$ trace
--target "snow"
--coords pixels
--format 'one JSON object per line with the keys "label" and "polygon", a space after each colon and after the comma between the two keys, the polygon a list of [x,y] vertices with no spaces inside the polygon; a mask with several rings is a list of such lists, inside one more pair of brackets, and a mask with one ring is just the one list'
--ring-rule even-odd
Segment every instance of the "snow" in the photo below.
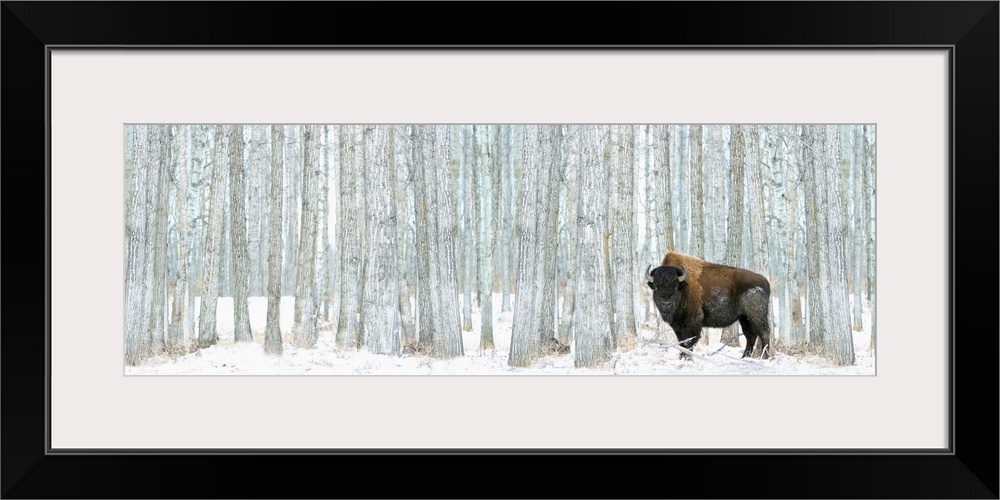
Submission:
{"label": "snow", "polygon": [[289,344],[294,298],[282,297],[280,327],[284,340],[282,357],[273,357],[263,354],[262,344],[266,315],[266,297],[250,297],[249,302],[251,327],[255,341],[251,343],[233,344],[233,302],[231,297],[219,298],[218,311],[218,345],[177,356],[163,354],[155,356],[142,365],[125,367],[125,375],[466,375],[820,375],[875,375],[875,352],[869,348],[870,313],[866,310],[864,316],[865,331],[854,332],[855,365],[838,367],[818,355],[777,353],[768,360],[741,358],[743,347],[738,345],[724,346],[719,342],[719,329],[707,329],[708,344],[701,343],[693,350],[700,358],[681,361],[677,350],[661,344],[677,341],[669,327],[661,322],[639,324],[639,345],[631,351],[615,353],[605,366],[591,369],[573,368],[573,353],[543,357],[531,368],[514,368],[507,365],[511,338],[512,312],[495,313],[501,309],[501,294],[494,294],[494,349],[479,349],[479,308],[473,308],[473,331],[463,333],[465,357],[448,360],[437,360],[418,355],[389,356],[336,348],[333,324],[320,322],[321,331],[315,348],[305,349]]}

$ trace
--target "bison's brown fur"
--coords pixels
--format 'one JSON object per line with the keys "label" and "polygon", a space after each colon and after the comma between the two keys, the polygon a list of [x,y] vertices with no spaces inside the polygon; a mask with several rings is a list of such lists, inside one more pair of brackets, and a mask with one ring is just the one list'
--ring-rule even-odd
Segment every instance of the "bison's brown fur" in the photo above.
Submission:
{"label": "bison's brown fur", "polygon": [[768,311],[770,296],[770,288],[768,280],[758,273],[726,265],[709,262],[697,257],[674,252],[667,252],[659,266],[647,274],[648,285],[653,289],[653,299],[662,316],[671,326],[684,346],[692,348],[700,336],[703,327],[725,327],[739,321],[747,342],[743,357],[749,356],[754,351],[756,340],[761,339],[757,349],[765,359],[769,356],[770,334]]}

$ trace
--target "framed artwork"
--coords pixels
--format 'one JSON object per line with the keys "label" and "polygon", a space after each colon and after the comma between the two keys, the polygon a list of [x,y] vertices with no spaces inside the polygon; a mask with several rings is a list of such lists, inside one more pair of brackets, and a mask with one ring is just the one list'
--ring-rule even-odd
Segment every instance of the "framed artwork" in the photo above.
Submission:
{"label": "framed artwork", "polygon": [[[996,182],[997,2],[933,3],[634,4],[605,10],[583,3],[581,15],[627,30],[615,44],[567,32],[565,44],[500,45],[475,35],[446,44],[403,21],[446,6],[331,4],[323,17],[315,4],[116,4],[4,2],[4,57],[9,97],[47,96],[32,110],[5,106],[5,165],[36,165],[47,196],[39,262],[46,270],[41,300],[12,299],[45,323],[4,337],[5,407],[27,410],[3,421],[5,461],[3,496],[301,496],[324,481],[282,481],[307,459],[383,468],[404,479],[422,477],[409,460],[471,474],[485,457],[512,465],[553,461],[620,472],[605,480],[548,484],[531,496],[850,497],[915,496],[997,498],[996,469],[973,458],[997,450],[980,439],[970,416],[997,412],[955,382],[994,376],[989,338],[976,345],[957,341],[956,332],[977,326],[955,312],[963,263],[993,260],[993,248],[957,244],[959,222],[985,218],[980,203],[996,195],[963,192]],[[158,459],[178,470],[274,468],[275,478],[219,478],[221,491],[203,492],[163,474]],[[404,486],[391,484],[377,490],[346,488],[347,496],[411,496]],[[89,461],[90,481],[60,481],[78,461]],[[523,22],[523,7],[511,3],[497,19]],[[489,495],[522,496],[512,481]],[[738,482],[707,479],[735,470]],[[913,478],[914,469],[948,471]],[[324,36],[319,16],[337,28]],[[347,36],[361,18],[372,25]],[[637,477],[634,492],[620,476]]]}

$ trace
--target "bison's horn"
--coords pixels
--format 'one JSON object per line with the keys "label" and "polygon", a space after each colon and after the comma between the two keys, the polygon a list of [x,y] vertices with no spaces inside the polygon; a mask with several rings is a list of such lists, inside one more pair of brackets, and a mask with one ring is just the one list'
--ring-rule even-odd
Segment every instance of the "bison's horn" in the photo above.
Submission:
{"label": "bison's horn", "polygon": [[646,275],[647,282],[652,283],[654,280],[650,272],[651,265],[647,266]]}
{"label": "bison's horn", "polygon": [[678,276],[678,281],[681,282],[685,281],[687,275],[687,271],[685,265],[681,264],[682,273]]}

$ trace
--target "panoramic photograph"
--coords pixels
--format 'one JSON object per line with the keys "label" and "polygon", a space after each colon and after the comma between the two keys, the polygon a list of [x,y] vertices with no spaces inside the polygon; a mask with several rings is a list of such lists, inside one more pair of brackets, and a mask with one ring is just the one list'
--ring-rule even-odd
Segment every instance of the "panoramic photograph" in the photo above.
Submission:
{"label": "panoramic photograph", "polygon": [[874,376],[876,363],[875,230],[876,129],[871,124],[210,124],[126,124],[123,129],[124,263],[123,371],[126,376],[364,375],[539,376],[562,375],[715,376]]}

